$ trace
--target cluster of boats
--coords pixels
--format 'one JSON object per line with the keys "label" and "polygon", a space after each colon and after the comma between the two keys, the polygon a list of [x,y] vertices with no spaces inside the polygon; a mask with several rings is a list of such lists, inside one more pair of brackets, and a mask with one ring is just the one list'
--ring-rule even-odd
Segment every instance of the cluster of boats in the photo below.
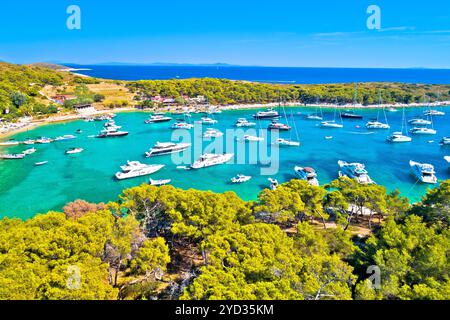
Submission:
{"label": "cluster of boats", "polygon": [[130,133],[129,132],[119,130],[123,127],[117,125],[113,119],[110,120],[104,124],[104,129],[95,137],[100,138],[107,138],[122,137],[126,136]]}

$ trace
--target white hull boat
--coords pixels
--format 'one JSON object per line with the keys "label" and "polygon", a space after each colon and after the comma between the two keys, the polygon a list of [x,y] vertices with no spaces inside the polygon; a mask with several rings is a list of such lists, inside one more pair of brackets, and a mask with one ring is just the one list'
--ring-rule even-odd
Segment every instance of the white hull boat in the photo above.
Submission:
{"label": "white hull boat", "polygon": [[410,129],[410,131],[411,134],[422,135],[434,135],[438,132],[436,130],[429,128],[419,127],[417,127]]}
{"label": "white hull boat", "polygon": [[76,154],[83,152],[85,150],[82,148],[74,148],[70,149],[65,152],[67,155]]}
{"label": "white hull boat", "polygon": [[253,178],[251,176],[247,176],[240,174],[236,175],[238,176],[232,178],[231,181],[232,183],[237,184],[244,183],[249,181]]}
{"label": "white hull boat", "polygon": [[192,170],[193,169],[199,169],[217,165],[223,164],[231,160],[234,156],[234,154],[228,153],[230,154],[224,153],[226,154],[205,154],[201,156],[198,160],[191,165]]}
{"label": "white hull boat", "polygon": [[363,184],[373,184],[374,182],[370,177],[367,172],[364,165],[360,163],[348,163],[344,161],[338,161],[338,165],[340,166],[339,176],[345,176],[351,179],[355,179],[358,183]]}
{"label": "white hull boat", "polygon": [[403,135],[401,132],[394,132],[393,134],[387,137],[387,141],[393,143],[400,143],[411,142],[412,140],[412,138],[408,136]]}
{"label": "white hull boat", "polygon": [[280,146],[284,146],[299,147],[300,145],[300,143],[295,141],[286,140],[286,139],[279,138],[273,143],[276,145]]}
{"label": "white hull boat", "polygon": [[149,150],[149,151],[144,154],[147,158],[155,156],[160,156],[175,153],[181,152],[187,149],[192,145],[188,143],[178,143],[178,144],[170,142],[164,143],[157,142],[154,147]]}
{"label": "white hull boat", "polygon": [[128,162],[129,167],[125,170],[124,171],[122,167],[122,172],[117,172],[115,176],[119,180],[129,179],[152,174],[160,170],[165,166],[163,165],[148,165],[142,164],[138,162]]}
{"label": "white hull boat", "polygon": [[294,170],[296,174],[299,179],[307,181],[310,185],[315,186],[319,186],[319,182],[317,178],[317,174],[315,170],[313,168],[296,166]]}
{"label": "white hull boat", "polygon": [[410,164],[412,174],[420,181],[423,183],[434,184],[438,183],[437,182],[437,176],[436,178],[434,167],[430,164],[425,164],[416,162],[411,160],[409,164]]}
{"label": "white hull boat", "polygon": [[156,180],[150,179],[149,182],[150,185],[155,186],[161,186],[166,185],[171,183],[171,179],[160,180]]}

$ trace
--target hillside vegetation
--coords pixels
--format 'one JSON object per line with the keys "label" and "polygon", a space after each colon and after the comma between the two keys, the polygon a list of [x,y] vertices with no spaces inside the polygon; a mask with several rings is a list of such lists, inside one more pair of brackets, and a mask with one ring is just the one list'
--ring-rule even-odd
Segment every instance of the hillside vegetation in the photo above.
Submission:
{"label": "hillside vegetation", "polygon": [[[426,195],[421,203],[412,206],[397,193],[387,194],[383,187],[374,185],[362,186],[346,178],[341,178],[324,187],[312,187],[306,181],[292,180],[273,191],[264,189],[255,202],[244,202],[232,192],[220,194],[194,190],[180,190],[170,186],[156,187],[145,185],[125,190],[118,201],[99,205],[79,201],[66,205],[63,213],[51,212],[26,221],[6,218],[0,221],[0,299],[305,299],[309,300],[342,299],[450,299],[450,181],[446,181]],[[355,235],[352,231],[354,226],[368,223],[373,233],[367,236]],[[380,268],[380,286],[373,286],[368,277],[373,266]],[[373,218],[362,215],[363,207],[373,210]],[[352,210],[348,212],[349,204],[353,204]]]}

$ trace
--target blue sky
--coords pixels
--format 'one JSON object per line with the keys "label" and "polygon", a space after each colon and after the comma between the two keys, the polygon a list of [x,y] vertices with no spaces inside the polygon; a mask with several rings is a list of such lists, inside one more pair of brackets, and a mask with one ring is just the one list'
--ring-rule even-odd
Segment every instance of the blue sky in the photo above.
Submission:
{"label": "blue sky", "polygon": [[[0,4],[0,60],[21,63],[44,61],[56,61],[89,64],[112,62],[150,63],[157,62],[190,63],[226,63],[244,65],[324,67],[405,67],[450,68],[450,0],[411,1],[401,0],[324,0],[320,1],[290,0],[231,0],[223,1],[183,0],[130,0],[126,1],[86,0],[16,0]],[[82,30],[69,30],[66,26],[66,8],[70,5],[79,5],[82,15]],[[366,26],[367,15],[366,8],[373,3],[381,8],[381,30],[368,30]]]}

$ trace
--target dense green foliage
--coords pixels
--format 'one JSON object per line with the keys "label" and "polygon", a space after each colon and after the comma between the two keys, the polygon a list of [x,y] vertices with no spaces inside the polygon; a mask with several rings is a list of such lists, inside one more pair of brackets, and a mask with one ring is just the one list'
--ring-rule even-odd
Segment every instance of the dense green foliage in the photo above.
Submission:
{"label": "dense green foliage", "polygon": [[[289,101],[307,104],[319,102],[324,103],[338,103],[342,104],[354,102],[355,88],[354,84],[299,85],[280,85],[218,79],[188,79],[186,80],[151,80],[128,82],[127,86],[131,91],[137,93],[142,101],[157,95],[179,99],[180,95],[186,95],[192,97],[199,95],[207,96],[211,103],[223,105],[242,103],[265,103],[282,101]],[[444,100],[450,100],[450,86],[440,85],[420,85],[393,83],[364,83],[359,85],[357,101],[364,105],[378,104],[380,91],[382,99],[385,103],[405,103],[422,102],[425,94],[431,101]]]}
{"label": "dense green foliage", "polygon": [[[118,202],[97,205],[79,201],[67,205],[62,213],[51,212],[26,221],[3,219],[0,223],[0,299],[285,299],[450,299],[450,230],[448,224],[448,210],[450,203],[450,181],[443,182],[439,188],[429,191],[421,203],[412,206],[396,192],[389,194],[380,185],[361,186],[346,178],[342,178],[325,187],[312,187],[303,181],[293,180],[272,191],[263,190],[256,202],[244,202],[232,192],[218,194],[194,190],[181,190],[170,186],[156,187],[145,185],[125,190]],[[380,269],[380,286],[376,287],[368,280],[370,265]],[[372,232],[357,236],[354,227],[367,227],[368,221]]]}

